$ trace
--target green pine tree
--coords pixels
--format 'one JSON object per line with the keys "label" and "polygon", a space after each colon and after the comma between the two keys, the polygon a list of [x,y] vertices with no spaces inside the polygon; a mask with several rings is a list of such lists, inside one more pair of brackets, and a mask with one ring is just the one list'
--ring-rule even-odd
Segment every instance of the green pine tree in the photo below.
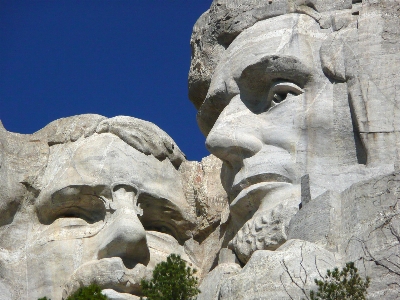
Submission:
{"label": "green pine tree", "polygon": [[101,289],[98,285],[94,284],[91,285],[86,287],[82,287],[78,289],[75,293],[68,297],[67,300],[106,300],[109,298],[107,297],[101,293]]}
{"label": "green pine tree", "polygon": [[197,287],[198,282],[197,278],[193,276],[196,272],[196,270],[192,270],[190,267],[186,267],[186,263],[179,255],[171,254],[167,259],[167,261],[157,264],[153,272],[153,277],[151,281],[142,280],[141,282],[143,294],[149,300],[194,300],[200,291]]}
{"label": "green pine tree", "polygon": [[359,276],[358,271],[353,262],[349,262],[340,272],[337,267],[333,271],[327,270],[327,275],[321,280],[314,279],[316,284],[317,284],[318,288],[317,292],[310,291],[310,300],[365,300],[370,281],[368,277],[364,280]]}
{"label": "green pine tree", "polygon": [[[108,297],[107,297],[101,293],[101,289],[98,285],[94,284],[91,285],[86,287],[82,287],[78,289],[75,293],[68,297],[67,300],[108,300]],[[42,298],[37,299],[40,300],[52,300],[46,297],[44,297]]]}

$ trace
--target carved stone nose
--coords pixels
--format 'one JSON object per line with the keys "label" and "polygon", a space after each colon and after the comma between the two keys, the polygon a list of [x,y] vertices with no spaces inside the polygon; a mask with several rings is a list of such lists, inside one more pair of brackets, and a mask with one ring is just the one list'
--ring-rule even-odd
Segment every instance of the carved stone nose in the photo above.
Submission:
{"label": "carved stone nose", "polygon": [[125,186],[119,186],[113,193],[113,204],[112,208],[115,209],[111,217],[110,221],[101,232],[99,238],[100,243],[98,255],[98,259],[110,257],[121,257],[126,267],[130,268],[134,267],[137,263],[147,265],[150,258],[150,254],[146,237],[146,232],[137,215],[138,213],[134,200],[136,192],[129,187]]}
{"label": "carved stone nose", "polygon": [[250,157],[260,151],[263,146],[261,140],[257,137],[258,133],[254,130],[254,124],[251,124],[251,120],[256,121],[254,116],[240,100],[239,96],[235,96],[221,113],[214,126],[208,135],[206,141],[206,146],[209,151],[216,156],[229,164],[234,165],[241,163],[243,159]]}

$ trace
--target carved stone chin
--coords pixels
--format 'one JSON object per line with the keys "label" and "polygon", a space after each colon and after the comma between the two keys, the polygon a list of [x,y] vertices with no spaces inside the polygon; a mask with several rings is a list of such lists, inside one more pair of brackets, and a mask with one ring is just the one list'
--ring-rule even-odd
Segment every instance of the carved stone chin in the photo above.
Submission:
{"label": "carved stone chin", "polygon": [[240,261],[245,264],[256,250],[275,250],[287,241],[287,233],[290,220],[296,213],[298,210],[297,198],[290,208],[290,203],[281,203],[271,210],[259,211],[239,229],[235,236],[229,243],[229,247],[233,248]]}

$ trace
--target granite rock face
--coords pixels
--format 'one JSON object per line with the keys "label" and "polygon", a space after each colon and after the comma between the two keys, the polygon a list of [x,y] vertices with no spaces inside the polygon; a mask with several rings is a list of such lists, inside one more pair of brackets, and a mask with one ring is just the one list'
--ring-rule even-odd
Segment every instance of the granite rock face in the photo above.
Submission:
{"label": "granite rock face", "polygon": [[[398,66],[400,59],[400,2],[387,0],[377,1],[273,0],[269,1],[247,0],[237,1],[215,0],[194,26],[191,40],[192,58],[189,74],[189,95],[198,112],[197,119],[200,128],[207,138],[206,145],[210,152],[222,160],[221,179],[229,198],[229,217],[222,246],[232,250],[243,269],[228,277],[221,268],[220,282],[204,278],[201,290],[213,290],[217,282],[220,290],[213,299],[287,299],[301,296],[292,280],[281,282],[284,275],[308,276],[308,283],[301,282],[306,289],[312,289],[317,259],[328,263],[323,266],[317,263],[318,270],[342,266],[348,261],[355,261],[361,273],[372,278],[369,296],[373,299],[397,299],[396,287],[400,282],[397,256],[400,251],[397,202],[399,147],[399,97],[400,75]],[[307,249],[308,257],[299,253],[302,244]],[[283,261],[291,265],[291,271],[284,268]],[[305,274],[296,274],[301,265]]]}
{"label": "granite rock face", "polygon": [[[201,163],[189,163],[176,144],[167,134],[152,123],[130,117],[121,116],[109,119],[98,115],[81,115],[54,121],[41,130],[31,135],[14,134],[0,127],[1,161],[0,166],[0,299],[37,299],[44,296],[54,299],[64,299],[80,287],[94,283],[98,284],[110,299],[140,299],[140,279],[150,278],[153,267],[172,253],[179,254],[190,266],[199,270],[199,277],[210,269],[220,247],[218,243],[209,242],[206,238],[220,223],[219,212],[227,208],[227,198],[219,180],[220,161],[214,157],[207,158]],[[201,177],[191,188],[197,193],[195,197],[188,197],[188,178]],[[204,247],[208,250],[210,263],[203,265]],[[201,215],[196,214],[196,205],[204,207]],[[208,201],[207,193],[216,197],[219,201]],[[184,165],[193,165],[205,171],[193,170]]]}
{"label": "granite rock face", "polygon": [[338,10],[347,9],[353,9],[352,2],[362,2],[347,0],[336,1],[320,0],[274,0],[270,1],[250,0],[233,1],[227,0],[216,0],[212,2],[210,9],[199,18],[194,27],[191,39],[192,57],[189,76],[189,97],[196,107],[200,107],[206,95],[215,68],[226,49],[239,34],[259,21],[290,13],[302,13],[309,14],[320,20],[329,24],[328,18],[322,18],[321,13]]}
{"label": "granite rock face", "polygon": [[370,276],[369,299],[398,299],[400,279],[400,239],[399,198],[400,193],[399,122],[400,3],[396,1],[354,0],[215,0],[194,26],[191,42],[192,58],[189,76],[189,95],[198,110],[198,125],[207,138],[206,145],[212,154],[199,162],[188,161],[173,140],[163,131],[152,123],[129,117],[106,118],[98,115],[81,115],[54,121],[38,132],[28,135],[8,132],[0,123],[0,298],[8,300],[41,298],[64,299],[81,286],[97,283],[111,300],[140,299],[140,279],[149,278],[153,267],[172,253],[179,254],[192,267],[196,268],[201,282],[199,300],[250,299],[296,299],[303,296],[302,290],[316,289],[313,281],[328,270],[354,260],[362,276]]}
{"label": "granite rock face", "polygon": [[212,155],[206,157],[200,162],[190,161],[186,161],[180,166],[179,170],[182,174],[183,178],[183,182],[186,198],[192,207],[195,207],[198,226],[197,227],[198,232],[194,233],[195,239],[200,242],[207,238],[212,231],[222,222],[225,222],[229,214],[228,201],[226,193],[219,179],[222,165],[222,161]]}

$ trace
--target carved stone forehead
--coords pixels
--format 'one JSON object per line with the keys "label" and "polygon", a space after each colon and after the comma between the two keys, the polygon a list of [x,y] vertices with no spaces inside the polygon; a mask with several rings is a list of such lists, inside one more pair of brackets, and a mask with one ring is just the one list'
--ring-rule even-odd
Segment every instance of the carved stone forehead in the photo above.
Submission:
{"label": "carved stone forehead", "polygon": [[187,205],[179,180],[179,173],[168,159],[160,161],[152,155],[148,155],[132,147],[113,134],[109,133],[95,134],[85,139],[81,139],[75,142],[61,145],[55,145],[51,148],[45,173],[41,179],[42,192],[41,198],[49,197],[56,192],[70,186],[84,186],[93,187],[100,186],[109,189],[118,184],[123,184],[136,187],[141,191],[167,199],[178,206]]}
{"label": "carved stone forehead", "polygon": [[319,48],[331,31],[326,29],[321,29],[316,21],[308,15],[300,14],[286,14],[275,18],[261,21],[241,33],[230,45],[225,51],[214,71],[208,90],[206,98],[199,109],[197,116],[198,124],[202,132],[207,135],[213,126],[220,113],[235,95],[239,94],[242,88],[246,89],[242,81],[245,76],[247,82],[258,82],[264,77],[263,83],[258,86],[267,86],[271,81],[280,78],[296,81],[304,81],[311,76],[324,76],[319,57]]}
{"label": "carved stone forehead", "polygon": [[95,134],[110,133],[118,137],[130,146],[147,155],[152,155],[161,161],[168,158],[177,169],[182,162],[186,160],[185,156],[170,136],[153,123],[139,119],[127,116],[119,116],[108,119],[100,115],[86,114],[59,119],[50,123],[42,129],[32,135],[34,139],[46,141],[49,146],[74,142],[82,138],[87,138]]}
{"label": "carved stone forehead", "polygon": [[189,97],[198,110],[206,96],[212,76],[219,61],[225,54],[226,49],[239,34],[259,21],[290,13],[300,13],[309,15],[319,22],[321,27],[328,28],[332,25],[330,21],[331,15],[338,11],[342,11],[347,13],[351,16],[352,10],[361,3],[351,3],[360,1],[344,0],[340,1],[324,0],[214,0],[209,10],[204,13],[198,20],[194,26],[191,39],[192,54],[189,75]]}

